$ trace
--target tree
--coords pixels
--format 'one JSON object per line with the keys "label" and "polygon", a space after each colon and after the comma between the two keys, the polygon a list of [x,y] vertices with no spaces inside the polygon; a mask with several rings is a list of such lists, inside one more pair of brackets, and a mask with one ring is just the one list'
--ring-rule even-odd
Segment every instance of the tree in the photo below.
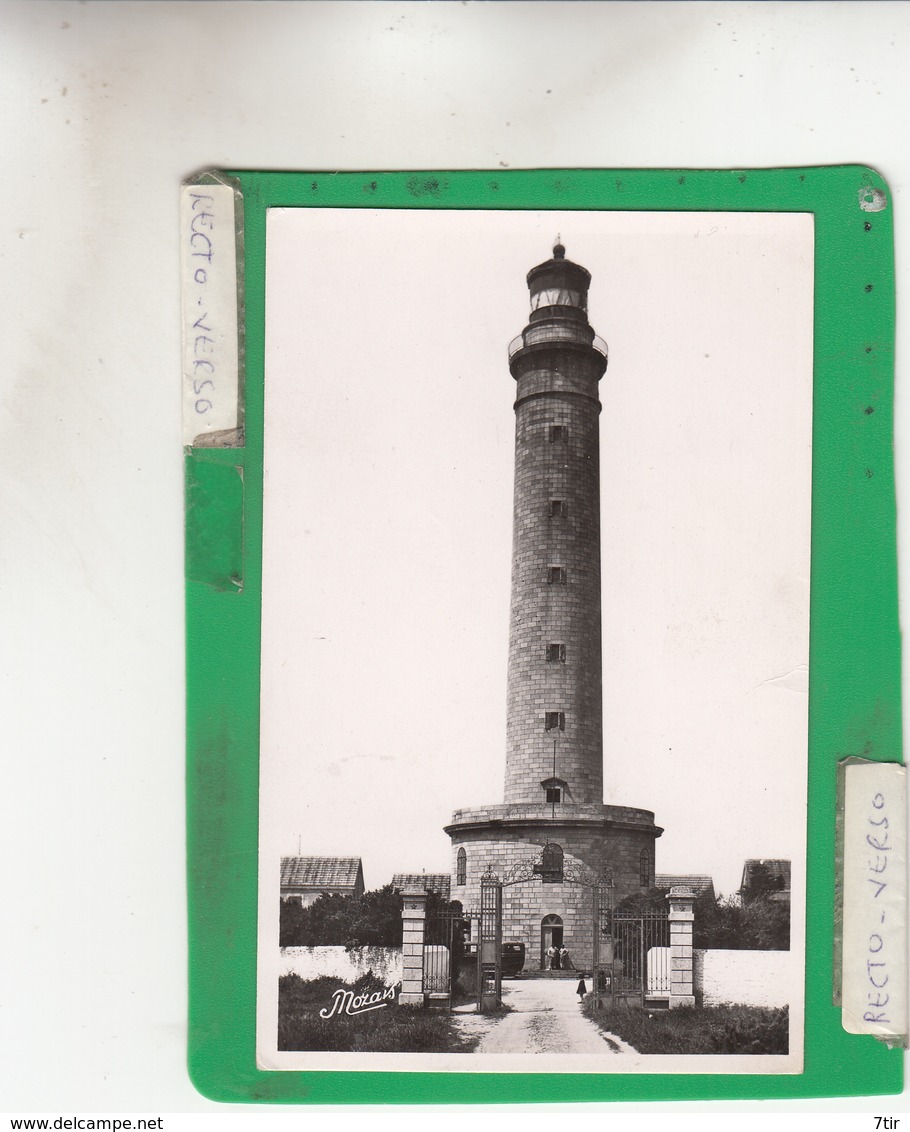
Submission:
{"label": "tree", "polygon": [[[638,915],[651,912],[667,912],[669,907],[668,890],[664,888],[653,887],[645,891],[625,898],[614,908],[616,913],[626,915]],[[696,896],[693,907],[696,925],[701,921],[710,921],[715,913],[715,902],[708,891],[704,891]]]}
{"label": "tree", "polygon": [[730,898],[722,898],[712,905],[704,907],[700,916],[697,912],[694,924],[693,943],[696,948],[740,950],[790,950],[790,908],[788,903],[759,898],[744,906]]}
{"label": "tree", "polygon": [[[704,949],[755,950],[789,950],[790,926],[790,903],[774,901],[765,896],[757,898],[747,905],[742,905],[733,898],[712,899],[708,892],[703,892],[694,901],[693,947]],[[656,911],[666,911],[668,907],[667,890],[658,888],[652,888],[644,892],[627,897],[616,906],[615,913],[634,916]]]}
{"label": "tree", "polygon": [[[280,913],[280,947],[341,945],[351,948],[359,946],[402,946],[402,897],[389,885],[357,896],[323,893],[309,906],[303,908],[298,902],[282,901]],[[430,891],[427,902],[427,920],[450,906],[437,894]]]}

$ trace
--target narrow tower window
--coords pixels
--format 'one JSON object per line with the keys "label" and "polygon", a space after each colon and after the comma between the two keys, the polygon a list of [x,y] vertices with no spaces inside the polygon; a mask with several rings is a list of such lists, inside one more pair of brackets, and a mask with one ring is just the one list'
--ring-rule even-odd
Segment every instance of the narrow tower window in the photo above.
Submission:
{"label": "narrow tower window", "polygon": [[651,860],[649,851],[646,849],[641,852],[640,859],[640,886],[646,888],[651,887]]}
{"label": "narrow tower window", "polygon": [[565,443],[568,438],[568,429],[566,425],[551,425],[549,428],[549,437],[550,443]]}
{"label": "narrow tower window", "polygon": [[466,852],[463,847],[458,850],[457,856],[456,875],[456,884],[461,886],[466,884]]}
{"label": "narrow tower window", "polygon": [[551,643],[546,646],[546,659],[548,663],[565,662],[566,657],[565,644],[561,643]]}
{"label": "narrow tower window", "polygon": [[547,572],[547,578],[548,584],[567,584],[567,571],[564,567],[558,566],[549,566]]}
{"label": "narrow tower window", "polygon": [[561,789],[557,787],[546,787],[546,801],[548,804],[559,803],[561,802]]}
{"label": "narrow tower window", "polygon": [[565,500],[561,499],[549,499],[549,515],[551,518],[560,517],[564,517],[566,513],[566,507]]}
{"label": "narrow tower window", "polygon": [[545,714],[545,730],[550,731],[556,730],[561,731],[565,731],[565,713],[561,711],[547,711]]}

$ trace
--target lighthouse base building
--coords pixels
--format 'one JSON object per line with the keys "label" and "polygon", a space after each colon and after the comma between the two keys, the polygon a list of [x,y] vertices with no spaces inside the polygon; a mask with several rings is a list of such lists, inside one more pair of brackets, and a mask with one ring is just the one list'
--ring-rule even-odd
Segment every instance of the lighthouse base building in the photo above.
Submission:
{"label": "lighthouse base building", "polygon": [[612,881],[615,902],[654,886],[654,842],[663,830],[654,825],[654,814],[646,810],[600,804],[561,806],[559,818],[553,819],[550,807],[521,804],[510,804],[455,811],[447,830],[453,845],[453,875],[452,898],[460,901],[465,909],[480,908],[481,875],[490,868],[504,883],[502,909],[503,940],[525,944],[525,971],[545,968],[547,947],[565,947],[575,968],[591,967],[593,944],[592,885],[605,879]]}
{"label": "lighthouse base building", "polygon": [[592,964],[594,922],[592,890],[607,891],[613,905],[654,885],[656,841],[662,832],[649,810],[603,804],[603,754],[599,456],[599,382],[607,367],[607,347],[587,321],[589,272],[565,258],[565,249],[557,242],[552,258],[528,272],[531,310],[528,326],[509,346],[509,365],[516,384],[516,435],[505,789],[503,804],[456,810],[445,831],[452,840],[452,896],[467,911],[481,907],[481,876],[492,873],[502,882],[502,941],[524,943],[526,972],[547,967],[547,949],[565,947],[576,970]]}

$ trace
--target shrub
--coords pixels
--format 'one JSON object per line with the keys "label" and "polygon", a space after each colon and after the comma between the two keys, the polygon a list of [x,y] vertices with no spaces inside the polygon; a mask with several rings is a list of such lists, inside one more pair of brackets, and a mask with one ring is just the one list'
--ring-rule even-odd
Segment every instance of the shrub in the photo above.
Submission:
{"label": "shrub", "polygon": [[788,1009],[755,1007],[740,1005],[709,1007],[682,1007],[672,1010],[648,1010],[639,1006],[621,1005],[609,1010],[595,1011],[589,1001],[585,1006],[585,1013],[603,1030],[621,1038],[642,1054],[734,1054],[757,1055],[786,1054],[789,1048]]}
{"label": "shrub", "polygon": [[[788,902],[778,902],[762,896],[743,906],[734,898],[719,898],[715,900],[707,893],[702,893],[694,902],[693,946],[702,949],[753,950],[790,950],[790,907]],[[666,889],[653,888],[644,893],[626,898],[617,905],[616,912],[633,915],[649,911],[666,911],[668,906]]]}
{"label": "shrub", "polygon": [[790,908],[788,903],[759,898],[744,906],[729,898],[719,900],[713,905],[709,902],[700,912],[696,906],[696,916],[693,928],[693,943],[696,948],[740,950],[790,950]]}
{"label": "shrub", "polygon": [[[357,896],[323,893],[311,905],[304,907],[294,900],[282,901],[280,907],[280,947],[341,945],[351,948],[361,946],[402,946],[402,903],[400,894],[394,891],[390,885]],[[428,924],[436,913],[448,907],[441,897],[432,892],[428,894],[427,910]]]}
{"label": "shrub", "polygon": [[369,972],[352,983],[343,983],[331,978],[304,980],[296,975],[282,976],[279,981],[278,1049],[360,1052],[470,1052],[478,1039],[463,1039],[457,1031],[450,1015],[391,1005],[356,1015],[336,1014],[329,1018],[320,1018],[319,1011],[331,1005],[333,993],[339,989],[352,990],[356,994],[371,994],[385,986]]}

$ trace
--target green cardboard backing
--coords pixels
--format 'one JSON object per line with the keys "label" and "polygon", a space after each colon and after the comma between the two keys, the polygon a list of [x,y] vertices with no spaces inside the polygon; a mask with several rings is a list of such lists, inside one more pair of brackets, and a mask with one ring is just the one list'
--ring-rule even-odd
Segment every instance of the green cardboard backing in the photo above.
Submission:
{"label": "green cardboard backing", "polygon": [[243,469],[237,466],[189,458],[186,465],[185,497],[186,501],[186,579],[192,582],[202,582],[219,590],[241,589],[243,584]]}
{"label": "green cardboard backing", "polygon": [[[777,1098],[896,1093],[902,1088],[902,1054],[870,1038],[844,1033],[832,999],[836,778],[838,760],[851,755],[890,761],[901,760],[900,648],[897,603],[896,520],[892,451],[894,315],[893,243],[890,192],[876,171],[860,166],[755,171],[629,170],[359,173],[232,172],[243,191],[246,365],[244,449],[187,449],[187,766],[189,945],[189,1072],[198,1090],[217,1101],[300,1103],[489,1103]],[[255,1065],[259,701],[266,213],[269,207],[723,211],[797,211],[814,213],[816,239],[810,659],[809,768],[805,1070],[797,1075],[720,1075],[263,1072]],[[885,202],[877,212],[861,207]]]}

